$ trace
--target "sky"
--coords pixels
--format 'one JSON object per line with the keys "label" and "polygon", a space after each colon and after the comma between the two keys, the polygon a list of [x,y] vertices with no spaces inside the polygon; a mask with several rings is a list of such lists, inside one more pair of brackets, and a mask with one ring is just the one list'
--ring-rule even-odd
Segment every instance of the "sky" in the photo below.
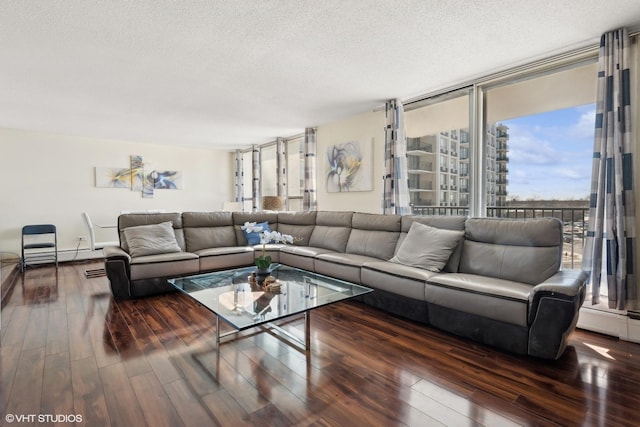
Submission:
{"label": "sky", "polygon": [[509,128],[508,153],[508,200],[516,197],[520,200],[542,199],[571,200],[588,198],[590,190],[590,181],[592,164],[593,140],[595,121],[595,103],[581,106],[513,119],[500,122]]}

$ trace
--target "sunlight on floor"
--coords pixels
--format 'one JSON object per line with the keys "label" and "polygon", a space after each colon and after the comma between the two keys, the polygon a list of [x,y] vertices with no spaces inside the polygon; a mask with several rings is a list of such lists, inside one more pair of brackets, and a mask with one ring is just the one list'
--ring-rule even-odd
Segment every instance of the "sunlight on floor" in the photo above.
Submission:
{"label": "sunlight on floor", "polygon": [[608,354],[610,350],[607,348],[602,347],[591,344],[585,343],[583,342],[584,345],[590,348],[596,352],[597,353],[606,358],[611,360],[615,360],[616,359],[612,356]]}

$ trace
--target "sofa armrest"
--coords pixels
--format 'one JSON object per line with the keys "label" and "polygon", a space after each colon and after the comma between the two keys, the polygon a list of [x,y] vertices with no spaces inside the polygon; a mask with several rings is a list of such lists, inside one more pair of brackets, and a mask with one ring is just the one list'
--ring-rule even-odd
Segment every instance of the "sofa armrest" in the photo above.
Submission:
{"label": "sofa armrest", "polygon": [[530,296],[529,329],[529,355],[549,359],[556,359],[560,357],[566,346],[568,336],[574,329],[578,319],[579,308],[584,301],[586,291],[585,287],[588,273],[580,270],[564,270],[557,273],[545,281],[533,287]]}
{"label": "sofa armrest", "polygon": [[574,297],[582,293],[587,279],[587,273],[584,271],[576,269],[560,270],[551,277],[543,282],[533,287],[530,298],[533,301],[538,293],[543,292],[564,295],[570,297]]}
{"label": "sofa armrest", "polygon": [[115,298],[131,298],[130,275],[130,266],[131,258],[129,254],[120,247],[112,246],[108,246],[103,249],[105,257],[105,271],[110,283],[112,293]]}
{"label": "sofa armrest", "polygon": [[109,259],[110,258],[121,257],[126,259],[129,264],[131,260],[131,257],[125,250],[120,247],[116,246],[107,246],[103,248],[103,251],[105,258]]}

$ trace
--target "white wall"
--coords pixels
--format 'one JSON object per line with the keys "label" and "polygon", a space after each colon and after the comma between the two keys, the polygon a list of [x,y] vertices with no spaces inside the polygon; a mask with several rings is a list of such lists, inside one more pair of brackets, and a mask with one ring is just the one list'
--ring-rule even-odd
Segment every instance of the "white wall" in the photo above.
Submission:
{"label": "white wall", "polygon": [[[384,165],[384,139],[385,115],[384,111],[365,113],[340,121],[317,127],[317,191],[318,210],[349,211],[372,213],[382,213],[382,204]],[[326,181],[328,164],[327,155],[327,149],[331,146],[356,140],[365,141],[373,141],[372,157],[373,167],[373,191],[333,193],[327,192]]]}
{"label": "white wall", "polygon": [[[232,200],[232,183],[226,185],[233,174],[229,160],[229,154],[225,151],[183,148],[123,141],[104,140],[4,129],[0,129],[0,169],[4,180],[0,197],[0,250],[4,259],[20,252],[21,227],[26,224],[53,223],[58,227],[59,249],[64,250],[75,249],[78,244],[78,236],[89,236],[80,214],[86,210],[96,224],[115,224],[121,210],[131,211],[161,209],[169,212],[195,210],[220,210],[224,201]],[[182,171],[184,176],[184,190],[156,190],[153,199],[143,199],[140,192],[123,189],[95,187],[94,166],[128,168],[130,155],[142,155],[143,161],[152,169]],[[97,240],[118,240],[115,231],[99,230]],[[80,249],[88,249],[88,243],[81,242]]]}

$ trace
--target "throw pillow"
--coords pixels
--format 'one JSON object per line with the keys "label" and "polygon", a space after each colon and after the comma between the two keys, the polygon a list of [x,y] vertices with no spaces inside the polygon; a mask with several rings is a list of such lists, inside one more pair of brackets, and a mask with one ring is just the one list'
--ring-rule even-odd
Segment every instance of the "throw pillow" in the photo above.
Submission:
{"label": "throw pillow", "polygon": [[464,234],[464,231],[450,230],[436,228],[417,222],[413,222],[405,239],[402,243],[394,257],[389,260],[393,262],[424,269],[435,272],[439,272],[446,264],[449,258]]}
{"label": "throw pillow", "polygon": [[262,227],[260,231],[255,231],[249,232],[246,230],[242,230],[244,235],[247,240],[248,245],[255,245],[260,244],[260,234],[264,231],[271,232],[268,222],[261,223],[257,223],[255,228]]}
{"label": "throw pillow", "polygon": [[159,254],[166,253],[181,252],[181,249],[177,242],[174,231],[172,226],[172,222],[169,221],[164,223],[129,227],[123,230],[129,249],[129,254],[134,257]]}

